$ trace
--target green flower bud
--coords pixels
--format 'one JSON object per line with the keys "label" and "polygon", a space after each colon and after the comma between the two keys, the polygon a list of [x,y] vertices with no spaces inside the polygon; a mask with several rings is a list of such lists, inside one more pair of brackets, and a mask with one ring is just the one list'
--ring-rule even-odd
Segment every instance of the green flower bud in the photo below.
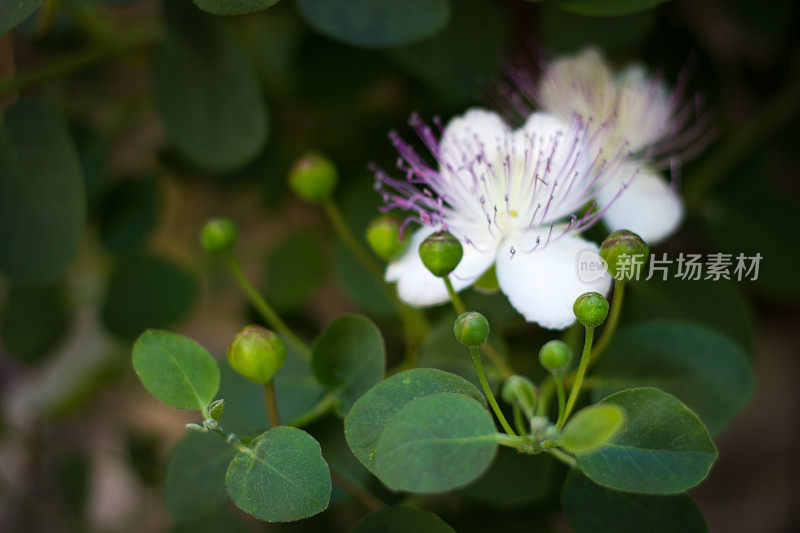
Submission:
{"label": "green flower bud", "polygon": [[608,315],[609,309],[609,303],[603,295],[595,292],[587,292],[578,297],[575,301],[573,307],[573,311],[578,320],[586,327],[596,327],[602,324]]}
{"label": "green flower bud", "polygon": [[289,186],[296,195],[305,200],[312,203],[318,203],[328,198],[337,186],[338,180],[338,170],[331,161],[321,154],[313,152],[309,152],[300,158],[295,164],[289,175]]}
{"label": "green flower bud", "polygon": [[649,252],[649,247],[638,234],[625,230],[619,230],[611,233],[602,243],[599,252],[601,257],[606,261],[609,273],[617,279],[620,279],[619,273],[620,267],[624,259],[628,266],[636,264],[643,265],[646,263]]}
{"label": "green flower bud", "polygon": [[382,216],[373,220],[369,225],[366,231],[366,240],[375,254],[386,261],[391,261],[400,255],[406,248],[410,239],[410,235],[407,231],[402,240],[399,239],[400,227],[400,222],[395,218],[391,216]]}
{"label": "green flower bud", "polygon": [[457,340],[464,345],[471,347],[476,347],[482,345],[487,339],[489,334],[490,328],[488,321],[481,313],[471,311],[461,314],[455,321],[453,330]]}
{"label": "green flower bud", "polygon": [[286,356],[285,346],[279,336],[270,330],[259,326],[248,326],[241,330],[235,337],[227,351],[227,358],[231,367],[249,380],[261,384],[265,384],[271,381],[275,373],[283,366]]}
{"label": "green flower bud", "polygon": [[570,349],[565,342],[558,340],[552,340],[543,345],[539,353],[539,360],[543,367],[555,375],[563,374],[567,369],[572,359],[572,354]]}
{"label": "green flower bud", "polygon": [[211,418],[217,421],[219,421],[223,413],[225,403],[224,399],[218,399],[211,403],[208,408]]}
{"label": "green flower bud", "polygon": [[443,278],[450,274],[457,267],[463,256],[463,248],[458,239],[448,232],[444,231],[440,231],[429,236],[419,245],[419,254],[422,261],[426,268],[435,276]]}
{"label": "green flower bud", "polygon": [[202,246],[206,253],[216,256],[225,255],[231,251],[237,240],[238,232],[236,225],[229,219],[225,218],[217,218],[209,221],[202,227],[200,238]]}
{"label": "green flower bud", "polygon": [[518,404],[528,411],[532,411],[536,405],[537,399],[536,387],[532,381],[523,376],[517,375],[512,375],[504,382],[501,394],[503,400],[510,405]]}

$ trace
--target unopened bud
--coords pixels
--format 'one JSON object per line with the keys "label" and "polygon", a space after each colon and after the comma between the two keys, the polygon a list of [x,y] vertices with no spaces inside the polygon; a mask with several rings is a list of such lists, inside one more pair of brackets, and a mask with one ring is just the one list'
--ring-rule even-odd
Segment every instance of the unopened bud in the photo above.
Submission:
{"label": "unopened bud", "polygon": [[286,356],[285,345],[278,335],[268,329],[258,326],[249,326],[239,331],[227,351],[227,358],[231,367],[246,378],[256,383],[263,384],[270,382],[277,371],[283,366]]}
{"label": "unopened bud", "polygon": [[619,230],[611,233],[602,243],[599,252],[601,257],[606,261],[609,273],[618,280],[621,279],[620,275],[625,270],[624,264],[630,265],[645,265],[649,252],[649,247],[639,235],[628,230]]}
{"label": "unopened bud", "polygon": [[510,405],[519,405],[529,412],[533,410],[537,401],[537,396],[536,387],[532,381],[523,376],[517,375],[512,375],[504,382],[501,394],[503,400]]}
{"label": "unopened bud", "polygon": [[338,170],[331,161],[321,154],[314,152],[310,152],[301,157],[295,164],[289,175],[289,186],[296,195],[305,200],[312,203],[318,203],[328,198],[334,191],[338,183]]}
{"label": "unopened bud", "polygon": [[539,358],[540,362],[544,368],[555,375],[561,375],[567,370],[572,358],[572,354],[570,349],[567,344],[559,340],[552,340],[543,345],[539,353]]}
{"label": "unopened bud", "polygon": [[578,297],[575,301],[573,307],[573,311],[578,320],[586,327],[596,327],[602,324],[608,315],[609,309],[609,303],[603,295],[595,292],[587,292]]}
{"label": "unopened bud", "polygon": [[230,252],[236,243],[238,232],[236,225],[230,219],[224,218],[217,218],[209,221],[202,227],[200,238],[202,246],[205,252],[211,255],[218,256],[224,255]]}
{"label": "unopened bud", "polygon": [[485,316],[477,312],[472,311],[461,314],[455,321],[454,326],[454,333],[457,340],[464,345],[471,347],[476,347],[484,344],[488,337],[490,329],[489,323]]}
{"label": "unopened bud", "polygon": [[419,255],[425,267],[436,277],[445,277],[451,273],[459,264],[463,256],[463,247],[457,238],[450,233],[445,231],[441,231],[432,234],[425,239],[419,246]]}
{"label": "unopened bud", "polygon": [[391,216],[382,216],[373,220],[369,225],[366,231],[366,240],[375,254],[386,261],[390,261],[396,258],[407,248],[410,237],[410,233],[406,233],[401,240],[399,237],[400,233],[400,222],[395,218]]}

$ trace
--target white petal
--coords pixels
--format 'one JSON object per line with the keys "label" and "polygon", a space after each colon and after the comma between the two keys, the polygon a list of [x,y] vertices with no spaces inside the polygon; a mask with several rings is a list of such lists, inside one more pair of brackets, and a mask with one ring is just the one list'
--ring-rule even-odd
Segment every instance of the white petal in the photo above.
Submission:
{"label": "white petal", "polygon": [[[589,255],[595,262],[599,248],[595,244],[573,235],[565,235],[541,248],[526,253],[524,247],[518,243],[514,246],[517,252],[512,255],[506,248],[497,255],[496,270],[499,286],[514,308],[523,315],[526,320],[550,329],[564,329],[576,321],[572,309],[575,299],[583,293],[594,291],[605,295],[610,287],[611,277],[604,271],[579,274],[579,263]],[[555,228],[554,235],[559,233]]]}
{"label": "white petal", "polygon": [[479,154],[483,155],[490,164],[501,164],[500,152],[507,135],[512,130],[498,114],[481,108],[472,108],[462,115],[454,118],[448,123],[443,133],[440,144],[440,159],[455,168],[459,167],[465,157],[470,160]]}
{"label": "white petal", "polygon": [[599,51],[593,48],[588,48],[575,55],[560,58],[548,65],[541,79],[539,93],[542,108],[567,119],[577,113],[585,118],[594,118],[598,124],[611,115],[613,111],[615,98],[615,89],[612,71]]}
{"label": "white petal", "polygon": [[[597,194],[598,205],[602,208],[611,203],[603,217],[607,227],[611,230],[627,229],[636,233],[649,244],[655,244],[674,233],[680,225],[684,217],[684,207],[681,198],[661,176],[644,167],[640,167],[634,175],[632,163],[624,166],[615,179],[608,182]],[[616,199],[615,198],[624,182],[629,180],[630,176],[634,177]]]}
{"label": "white petal", "polygon": [[[399,259],[389,264],[384,277],[387,282],[397,282],[398,295],[403,302],[416,307],[424,307],[436,305],[449,301],[449,297],[443,280],[432,275],[423,264],[419,256],[418,249],[422,241],[436,229],[429,227],[423,227],[416,231],[411,237],[408,249]],[[456,269],[451,275],[451,280],[456,291],[460,291],[472,285],[494,262],[496,254],[496,245],[490,245],[478,251],[475,246],[462,242],[464,256]]]}

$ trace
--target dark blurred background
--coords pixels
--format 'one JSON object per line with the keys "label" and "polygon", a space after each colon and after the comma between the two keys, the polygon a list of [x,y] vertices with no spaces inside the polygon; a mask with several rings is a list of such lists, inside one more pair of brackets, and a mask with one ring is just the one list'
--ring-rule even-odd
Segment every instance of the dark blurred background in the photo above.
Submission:
{"label": "dark blurred background", "polygon": [[[76,209],[86,208],[75,237],[77,250],[55,274],[28,280],[25,273],[47,268],[57,251],[43,251],[38,263],[0,278],[0,529],[7,531],[79,531],[252,530],[262,526],[229,509],[197,524],[175,523],[161,504],[164,464],[192,415],[168,409],[147,394],[131,372],[130,343],[145,327],[163,327],[189,335],[219,356],[240,326],[257,319],[220,264],[202,255],[196,232],[208,217],[232,216],[242,232],[237,250],[247,271],[289,322],[311,336],[341,312],[356,310],[374,317],[386,335],[390,357],[399,358],[401,343],[389,302],[332,235],[320,210],[292,198],[284,182],[293,161],[307,149],[321,150],[338,165],[342,181],[336,195],[353,230],[360,236],[379,205],[366,162],[393,167],[395,156],[385,134],[395,128],[408,136],[407,117],[413,111],[445,119],[475,104],[492,107],[503,61],[540,52],[553,55],[596,45],[617,65],[640,60],[672,81],[689,65],[689,89],[703,94],[719,133],[701,157],[684,165],[680,177],[689,212],[682,230],[656,251],[761,253],[764,257],[758,282],[725,283],[657,282],[633,290],[623,319],[629,322],[657,316],[692,318],[730,334],[752,357],[757,384],[751,403],[718,439],[720,456],[709,478],[692,493],[713,532],[791,532],[800,530],[800,351],[796,339],[800,316],[798,217],[800,210],[800,88],[799,5],[793,0],[676,0],[623,17],[591,18],[569,13],[546,1],[453,0],[451,21],[441,31],[414,44],[379,49],[328,37],[316,30],[296,3],[284,0],[260,14],[212,19],[180,0],[163,12],[159,2],[67,0],[48,3],[14,31],[0,37],[0,102],[7,111],[19,97],[36,97],[61,112],[77,150],[82,181]],[[191,158],[164,126],[184,103],[169,88],[204,80],[188,57],[163,53],[163,36],[179,36],[208,49],[215,66],[237,62],[251,76],[220,96],[219,106],[252,119],[232,149],[211,145]],[[559,487],[544,485],[532,505],[500,510],[485,498],[437,497],[426,503],[459,531],[566,531],[565,519],[552,513]],[[531,372],[542,333],[519,318],[502,298],[468,294],[505,332],[517,365]],[[345,528],[358,518],[346,505],[328,516],[285,527],[296,530]],[[23,223],[14,229],[13,239],[35,239],[34,229]],[[202,119],[181,123],[189,142],[204,146],[191,132]],[[179,25],[169,15],[196,10]],[[0,210],[14,209],[0,197]],[[33,130],[44,134],[45,121]]]}

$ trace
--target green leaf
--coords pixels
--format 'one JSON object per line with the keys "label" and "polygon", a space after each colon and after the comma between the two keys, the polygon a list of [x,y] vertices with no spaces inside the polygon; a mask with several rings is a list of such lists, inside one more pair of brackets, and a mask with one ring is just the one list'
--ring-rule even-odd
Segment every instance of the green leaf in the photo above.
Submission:
{"label": "green leaf", "polygon": [[435,34],[446,25],[450,17],[450,3],[446,0],[417,0],[413,2],[398,2],[394,0],[340,0],[333,2],[326,0],[297,0],[296,4],[301,14],[314,29],[331,38],[356,46],[368,48],[382,48],[400,46],[419,41]]}
{"label": "green leaf", "polygon": [[231,461],[226,478],[227,491],[236,505],[246,512],[260,519],[273,522],[299,520],[319,513],[328,506],[331,492],[330,470],[322,456],[320,446],[314,438],[298,428],[282,426],[271,429],[260,436],[252,445],[250,453],[241,452]]}
{"label": "green leaf", "polygon": [[458,376],[440,370],[429,368],[419,368],[398,373],[379,383],[362,396],[353,406],[345,419],[344,429],[347,442],[354,454],[371,472],[375,473],[375,456],[378,442],[386,427],[402,408],[411,401],[436,393],[451,393],[467,395],[479,401],[484,402],[482,394],[473,384]]}
{"label": "green leaf", "polygon": [[242,166],[256,157],[267,140],[267,110],[262,99],[256,77],[230,30],[213,17],[198,11],[185,0],[172,0],[163,4],[169,32],[156,57],[154,77],[155,104],[164,122],[169,139],[190,162],[206,170],[217,172],[229,171]]}
{"label": "green leaf", "polygon": [[532,455],[518,452],[506,447],[501,447],[495,460],[487,471],[473,483],[459,492],[471,500],[501,508],[515,508],[542,501],[551,494],[556,474],[557,463],[545,454]]}
{"label": "green leaf", "polygon": [[502,5],[494,0],[459,0],[454,3],[452,23],[442,32],[430,40],[389,52],[389,56],[405,70],[433,90],[441,101],[454,106],[466,105],[473,101],[496,72],[498,58],[502,56],[512,33],[508,12]]}
{"label": "green leaf", "polygon": [[206,515],[222,507],[228,500],[225,484],[225,478],[229,463],[236,454],[236,449],[221,436],[208,433],[188,432],[173,450],[167,465],[164,483],[164,501],[167,510],[175,520],[188,520]]}
{"label": "green leaf", "polygon": [[584,15],[593,16],[613,16],[629,14],[652,8],[667,0],[605,0],[601,1],[595,0],[554,0],[555,4],[561,8],[568,11]]}
{"label": "green leaf", "polygon": [[266,292],[267,298],[279,311],[288,312],[296,311],[306,303],[317,290],[324,277],[327,263],[320,235],[316,232],[307,229],[299,231],[273,250],[270,254],[267,266],[267,288]]}
{"label": "green leaf", "polygon": [[201,345],[186,337],[165,331],[155,330],[147,330],[134,343],[132,358],[135,371],[148,391],[167,405],[181,409],[205,409],[214,398],[219,387],[220,377],[219,367],[214,359]]}
{"label": "green leaf", "polygon": [[29,363],[35,362],[47,354],[63,336],[69,324],[65,298],[62,287],[58,286],[40,286],[32,287],[12,285],[8,291],[0,319],[0,338],[5,349],[22,361]]}
{"label": "green leaf", "polygon": [[376,476],[391,489],[426,493],[447,491],[465,485],[478,477],[489,467],[497,452],[496,430],[492,417],[484,406],[473,398],[462,394],[438,393],[425,396],[407,403],[386,425],[377,444],[374,464]]}
{"label": "green leaf", "polygon": [[614,392],[636,386],[653,386],[676,396],[698,415],[712,434],[719,433],[745,405],[753,390],[753,378],[747,356],[739,346],[724,335],[709,328],[688,322],[671,320],[648,322],[625,328],[617,334],[600,360],[592,377],[593,397],[596,401]]}
{"label": "green leaf", "polygon": [[416,533],[454,533],[456,531],[434,513],[413,507],[388,507],[368,515],[353,528],[353,533],[404,533],[412,531]]}
{"label": "green leaf", "polygon": [[576,455],[578,465],[585,474],[595,482],[613,489],[652,494],[668,494],[682,492],[694,486],[705,478],[717,455],[717,451],[700,419],[675,397],[655,388],[635,388],[622,391],[605,398],[601,403],[618,405],[625,411],[625,423],[615,438],[590,452]]}
{"label": "green leaf", "polygon": [[133,256],[124,259],[112,275],[107,291],[103,311],[103,319],[108,328],[122,338],[134,338],[147,328],[164,328],[176,323],[186,315],[195,303],[199,287],[197,279],[182,267],[166,259],[154,256]]}
{"label": "green leaf", "polygon": [[127,179],[116,184],[103,200],[100,216],[100,237],[104,245],[113,253],[122,254],[130,252],[140,248],[157,225],[159,212],[159,194],[157,182],[153,179]]}
{"label": "green leaf", "polygon": [[719,331],[737,342],[749,353],[754,352],[754,339],[751,312],[740,287],[736,282],[704,280],[692,281],[671,278],[667,280],[655,279],[640,283],[630,283],[625,296],[625,319],[634,322],[659,319],[679,319],[699,323]]}
{"label": "green leaf", "polygon": [[566,12],[549,2],[542,6],[538,24],[542,45],[554,53],[565,53],[576,52],[586,47],[589,43],[600,48],[607,54],[625,51],[642,43],[648,36],[655,25],[657,19],[655,11],[645,11],[616,17],[592,17]]}
{"label": "green leaf", "polygon": [[0,120],[0,230],[0,270],[14,282],[37,283],[53,281],[63,275],[76,255],[85,223],[86,214],[84,180],[76,148],[65,123],[59,113],[48,104],[38,100],[21,99]]}
{"label": "green leaf", "polygon": [[5,0],[0,3],[0,35],[4,34],[25,20],[39,8],[43,4],[44,0],[25,0],[5,1]]}
{"label": "green leaf", "polygon": [[568,475],[563,487],[562,498],[562,505],[569,524],[576,533],[638,533],[644,531],[651,533],[705,533],[707,529],[702,515],[693,500],[687,494],[671,495],[644,495],[610,490],[594,483],[576,470],[572,470]]}
{"label": "green leaf", "polygon": [[355,401],[374,385],[380,382],[384,376],[385,358],[385,350],[382,335],[376,326],[366,317],[359,315],[345,315],[335,320],[320,336],[315,342],[312,351],[312,360],[311,364],[314,375],[321,384],[336,394],[339,400],[338,411],[342,416],[346,415]]}
{"label": "green leaf", "polygon": [[216,15],[239,15],[264,10],[278,2],[280,0],[192,0],[197,7],[209,13]]}
{"label": "green leaf", "polygon": [[624,420],[624,412],[618,406],[611,404],[601,404],[584,408],[571,417],[565,427],[558,444],[568,451],[575,453],[585,453],[608,441],[615,435],[622,425]]}

